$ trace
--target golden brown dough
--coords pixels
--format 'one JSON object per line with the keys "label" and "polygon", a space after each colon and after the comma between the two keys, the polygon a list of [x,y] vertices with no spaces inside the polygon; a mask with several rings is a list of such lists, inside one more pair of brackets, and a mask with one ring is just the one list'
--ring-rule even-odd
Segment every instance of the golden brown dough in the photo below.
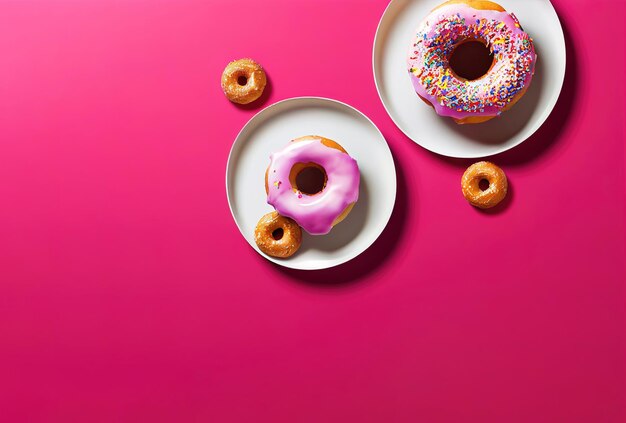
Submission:
{"label": "golden brown dough", "polygon": [[254,234],[254,238],[257,245],[264,253],[274,257],[285,258],[292,256],[300,248],[302,240],[302,232],[300,226],[293,220],[289,218],[281,216],[275,211],[263,216],[257,224]]}
{"label": "golden brown dough", "polygon": [[436,10],[442,7],[453,4],[465,4],[475,9],[480,10],[493,10],[503,12],[506,10],[503,7],[496,3],[491,1],[485,0],[449,0],[434,8],[433,10]]}
{"label": "golden brown dough", "polygon": [[234,103],[243,104],[247,104],[259,98],[262,94],[267,82],[266,74],[261,66],[251,59],[243,58],[232,62],[227,65],[221,77],[221,86],[227,98]]}
{"label": "golden brown dough", "polygon": [[[504,172],[497,166],[489,162],[483,161],[471,165],[465,172],[462,177],[461,185],[463,194],[467,200],[471,204],[476,207],[484,209],[494,207],[504,199],[507,193],[508,185],[507,178]],[[482,180],[486,180],[489,185],[485,190],[481,190],[480,183]]]}

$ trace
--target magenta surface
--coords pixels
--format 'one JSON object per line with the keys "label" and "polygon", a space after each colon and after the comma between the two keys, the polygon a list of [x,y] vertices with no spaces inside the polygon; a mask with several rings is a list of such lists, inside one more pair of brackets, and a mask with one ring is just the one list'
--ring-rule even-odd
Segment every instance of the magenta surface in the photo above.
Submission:
{"label": "magenta surface", "polygon": [[[268,186],[268,194],[267,201],[282,215],[294,219],[304,230],[314,235],[321,235],[328,234],[331,230],[334,222],[344,211],[349,205],[354,203],[358,200],[360,175],[356,160],[340,150],[328,147],[322,143],[320,138],[291,142],[284,148],[271,154],[269,167],[267,172]],[[325,188],[318,194],[309,196],[297,190],[291,185],[289,177],[293,166],[298,163],[315,163],[323,168],[327,179]]]}
{"label": "magenta surface", "polygon": [[[523,145],[492,159],[506,171],[512,189],[502,207],[486,214],[467,205],[460,191],[460,177],[471,161],[444,159],[424,150],[405,137],[386,114],[374,87],[371,66],[372,43],[386,0],[263,1],[81,1],[28,0],[0,2],[0,414],[1,422],[236,422],[621,423],[626,420],[625,227],[624,27],[615,18],[626,14],[623,1],[555,0],[568,42],[568,70],[561,100],[543,128]],[[229,211],[224,186],[226,162],[232,142],[245,122],[264,104],[299,95],[327,96],[345,101],[367,114],[381,128],[395,156],[398,178],[397,205],[387,230],[367,252],[342,267],[318,272],[289,271],[271,264],[254,252],[240,234]],[[269,88],[260,105],[238,108],[221,95],[220,74],[229,61],[246,55],[258,60],[269,72]]]}

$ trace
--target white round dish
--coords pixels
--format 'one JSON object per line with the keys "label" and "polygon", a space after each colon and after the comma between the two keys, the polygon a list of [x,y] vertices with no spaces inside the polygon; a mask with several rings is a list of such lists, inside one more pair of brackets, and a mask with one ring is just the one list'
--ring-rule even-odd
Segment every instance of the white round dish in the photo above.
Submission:
{"label": "white round dish", "polygon": [[444,0],[392,0],[385,11],[378,26],[373,48],[373,68],[375,83],[382,102],[392,120],[413,141],[430,151],[446,156],[462,158],[475,158],[495,155],[517,146],[536,132],[549,116],[557,102],[564,81],[566,62],[566,54],[564,34],[555,10],[549,0],[495,0],[508,11],[515,14],[534,41],[538,57],[535,74],[530,87],[523,98],[512,108],[500,117],[481,124],[457,125],[452,119],[439,116],[416,95],[406,69],[406,61],[410,43],[419,23]]}
{"label": "white round dish", "polygon": [[[377,239],[384,229],[392,213],[396,196],[396,175],[394,162],[388,146],[382,134],[370,119],[349,105],[331,99],[314,97],[300,97],[280,101],[257,113],[242,129],[235,140],[228,159],[226,174],[226,186],[228,202],[234,219],[243,236],[256,251],[270,261],[289,268],[308,270],[329,268],[346,262],[362,253]],[[267,204],[264,183],[264,177],[271,153],[282,148],[291,140],[304,135],[320,135],[334,140],[341,144],[358,163],[361,176],[359,199],[348,217],[332,229],[328,235],[312,236],[303,231],[302,246],[296,254],[286,259],[278,259],[266,255],[257,248],[253,235],[256,224],[263,215],[274,209]]]}

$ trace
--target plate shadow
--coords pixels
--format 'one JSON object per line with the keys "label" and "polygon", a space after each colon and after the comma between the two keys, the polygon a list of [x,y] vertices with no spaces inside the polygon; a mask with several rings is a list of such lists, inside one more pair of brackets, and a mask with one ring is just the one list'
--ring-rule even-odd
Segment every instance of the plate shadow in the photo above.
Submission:
{"label": "plate shadow", "polygon": [[[550,115],[539,129],[526,141],[508,151],[495,155],[492,160],[500,166],[513,166],[525,164],[537,158],[556,146],[560,142],[564,141],[561,136],[569,121],[572,109],[577,101],[580,70],[580,62],[576,49],[576,43],[572,37],[566,20],[560,20],[564,35],[566,51],[566,71],[562,89],[558,100]],[[519,106],[524,110],[532,102],[525,103],[526,96],[530,95],[532,90],[532,85],[527,94],[511,111],[503,114],[501,118],[477,125],[461,125],[457,129],[463,131],[471,131],[476,126],[488,125],[495,120],[497,125],[505,121],[505,117]],[[440,159],[457,167],[466,167],[480,159],[462,159],[436,155]],[[483,129],[478,128],[476,134],[482,133]],[[459,126],[452,122],[452,125]]]}
{"label": "plate shadow", "polygon": [[346,219],[335,226],[329,235],[316,236],[303,232],[303,238],[302,245],[297,254],[300,254],[308,250],[317,250],[327,252],[332,252],[343,247],[352,241],[360,232],[364,228],[371,205],[371,194],[368,188],[367,180],[362,178],[360,182],[359,193],[359,199]]}
{"label": "plate shadow", "polygon": [[[490,120],[484,123],[472,125],[471,124],[461,125],[457,124],[450,118],[445,118],[444,123],[452,130],[461,134],[466,138],[484,144],[499,144],[504,142],[515,136],[522,131],[530,120],[539,102],[544,83],[545,68],[543,60],[538,60],[536,64],[535,74],[527,91],[523,97],[509,111],[505,112],[499,117]],[[538,58],[542,54],[537,48]]]}
{"label": "plate shadow", "polygon": [[[346,287],[359,282],[362,277],[372,273],[384,263],[387,257],[392,255],[394,250],[405,233],[404,229],[408,213],[409,200],[407,195],[408,191],[405,173],[399,162],[394,158],[396,170],[397,185],[396,200],[390,220],[380,236],[370,247],[361,254],[348,262],[332,268],[319,270],[301,270],[286,268],[273,263],[277,269],[297,282],[316,287],[327,288],[339,288]],[[338,225],[337,230],[343,224],[347,225],[338,241],[323,240],[323,244],[330,244],[316,247],[331,250],[349,239],[345,236],[353,236],[363,227],[371,199],[367,193],[367,203],[359,212],[356,206],[346,220]],[[356,223],[349,218],[355,217]],[[359,213],[353,217],[352,213]]]}
{"label": "plate shadow", "polygon": [[562,18],[563,15],[559,14],[564,34],[566,50],[566,72],[562,90],[554,109],[544,124],[527,140],[513,149],[495,156],[497,161],[503,165],[518,165],[526,163],[545,153],[564,141],[562,135],[570,120],[572,110],[578,102],[578,87],[580,76],[580,59],[577,53],[576,44],[569,29],[567,21]]}

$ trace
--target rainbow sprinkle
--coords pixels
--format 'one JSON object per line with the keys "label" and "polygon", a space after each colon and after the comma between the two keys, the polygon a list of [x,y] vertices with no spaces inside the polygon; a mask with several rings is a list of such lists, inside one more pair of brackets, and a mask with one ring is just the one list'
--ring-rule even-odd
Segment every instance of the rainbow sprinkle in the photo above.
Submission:
{"label": "rainbow sprinkle", "polygon": [[[438,20],[431,17],[422,24],[411,46],[408,63],[408,71],[425,91],[434,105],[454,111],[461,115],[475,114],[498,115],[528,84],[534,72],[535,56],[532,38],[522,30],[516,17],[511,14],[506,14],[510,19],[496,20],[478,16],[467,11],[478,12],[468,7],[449,6],[437,11]],[[492,71],[480,79],[468,81],[456,78],[449,68],[448,60],[457,44],[467,39],[483,40],[489,48],[494,59]],[[505,21],[513,23],[510,28]],[[464,13],[453,13],[456,9]]]}

